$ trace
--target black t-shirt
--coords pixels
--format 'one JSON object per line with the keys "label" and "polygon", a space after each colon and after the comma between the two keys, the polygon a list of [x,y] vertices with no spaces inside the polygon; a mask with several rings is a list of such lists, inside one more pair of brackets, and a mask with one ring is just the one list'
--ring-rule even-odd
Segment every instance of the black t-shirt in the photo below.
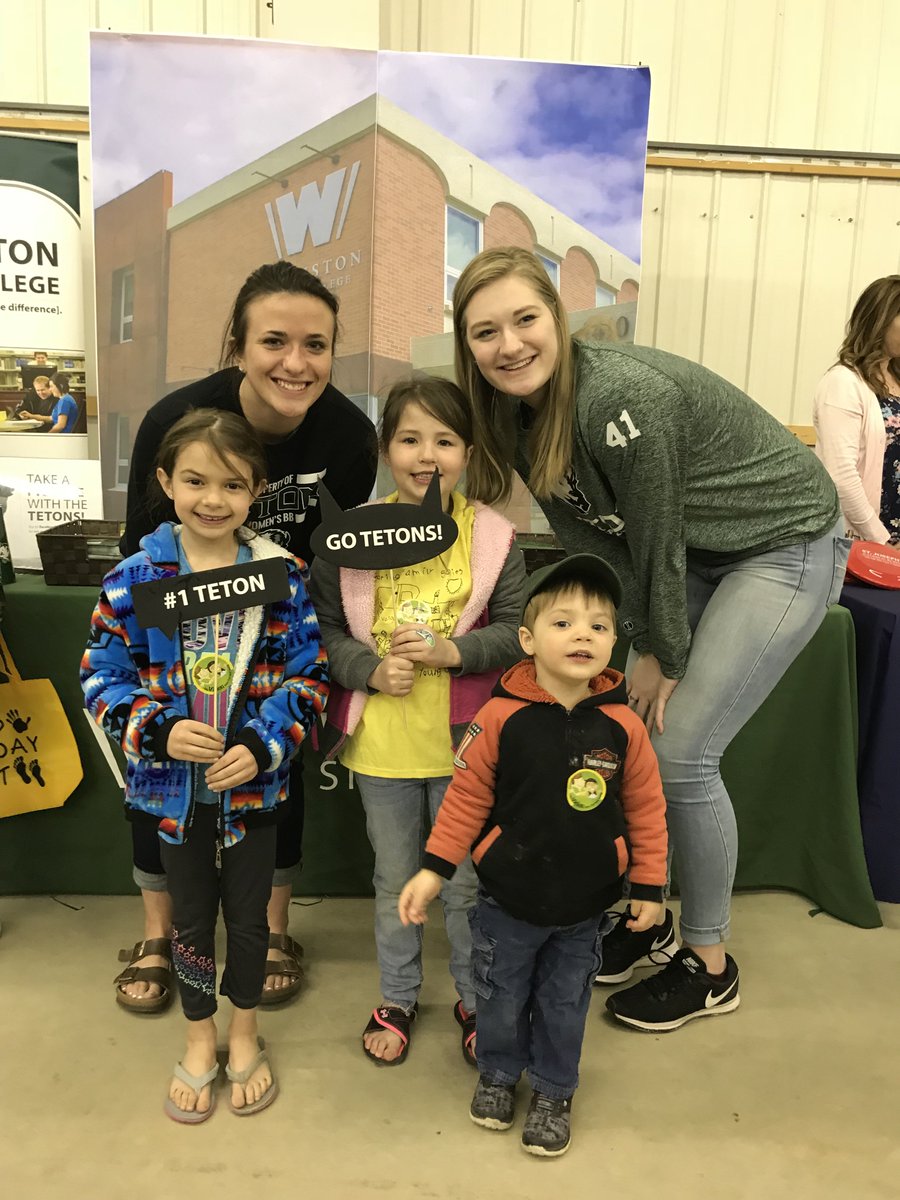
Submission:
{"label": "black t-shirt", "polygon": [[[319,522],[318,481],[323,478],[334,499],[345,509],[361,504],[369,497],[374,484],[377,462],[377,445],[374,427],[368,417],[330,383],[296,430],[280,442],[264,443],[268,468],[266,492],[252,505],[247,524],[307,562],[311,562],[310,537]],[[159,448],[166,431],[191,408],[218,408],[242,415],[238,392],[243,375],[239,368],[228,368],[181,388],[159,401],[147,412],[138,431],[132,452],[127,501],[126,529],[120,545],[124,555],[138,551],[140,539],[162,521],[177,519],[169,500],[148,512],[146,500],[151,481],[156,495],[155,466]]]}

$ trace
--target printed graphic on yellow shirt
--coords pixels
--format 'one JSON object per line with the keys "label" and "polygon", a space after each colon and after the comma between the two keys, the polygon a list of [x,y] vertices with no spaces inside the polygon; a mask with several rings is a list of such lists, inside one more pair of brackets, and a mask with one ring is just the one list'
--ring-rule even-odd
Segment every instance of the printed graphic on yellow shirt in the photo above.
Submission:
{"label": "printed graphic on yellow shirt", "polygon": [[[402,699],[381,692],[369,696],[357,727],[340,752],[343,764],[358,773],[391,778],[431,778],[453,774],[453,750],[450,727],[450,676],[446,669],[417,661],[412,691]],[[459,529],[459,537],[447,551],[424,562],[374,573],[374,607],[371,631],[377,653],[383,658],[390,653],[393,631],[400,625],[412,625],[427,646],[454,635],[458,621],[472,593],[471,552],[475,510],[460,493],[452,493],[453,517]]]}
{"label": "printed graphic on yellow shirt", "polygon": [[597,807],[604,800],[606,793],[606,783],[602,776],[592,770],[582,769],[573,773],[568,779],[566,795],[568,804],[577,811],[589,811]]}

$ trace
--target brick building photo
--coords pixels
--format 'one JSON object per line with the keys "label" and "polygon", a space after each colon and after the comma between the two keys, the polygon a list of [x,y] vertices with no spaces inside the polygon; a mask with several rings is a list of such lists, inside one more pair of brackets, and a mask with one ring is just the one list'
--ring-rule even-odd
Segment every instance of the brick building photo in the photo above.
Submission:
{"label": "brick building photo", "polygon": [[[143,414],[160,396],[219,369],[225,325],[232,299],[248,274],[262,263],[284,258],[315,273],[340,300],[340,329],[333,383],[376,420],[384,388],[414,368],[452,376],[451,302],[453,286],[465,264],[482,249],[510,244],[536,251],[558,287],[575,329],[584,328],[586,336],[631,340],[639,285],[639,262],[501,168],[425,122],[383,94],[374,92],[179,200],[178,168],[157,170],[96,208],[98,347],[105,512],[110,518],[124,515],[130,448]],[[445,60],[445,56],[387,55],[400,61],[385,75],[389,86],[401,79],[412,58]],[[525,529],[531,517],[523,500],[516,517]],[[537,65],[493,63],[494,72]],[[564,68],[603,72],[612,68]]]}

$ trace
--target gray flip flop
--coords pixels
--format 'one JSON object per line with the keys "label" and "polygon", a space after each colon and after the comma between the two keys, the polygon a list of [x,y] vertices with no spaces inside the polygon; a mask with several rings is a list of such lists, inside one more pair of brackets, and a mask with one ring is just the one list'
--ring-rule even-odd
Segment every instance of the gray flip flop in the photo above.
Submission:
{"label": "gray flip flop", "polygon": [[[209,1109],[202,1112],[181,1110],[168,1095],[164,1104],[164,1112],[173,1120],[179,1123],[192,1125],[202,1123],[211,1117],[216,1107],[216,1092],[212,1089]],[[218,1062],[209,1070],[201,1076],[190,1075],[180,1062],[175,1065],[173,1073],[179,1079],[196,1092],[198,1098],[203,1087],[213,1083],[219,1072],[219,1066]]]}
{"label": "gray flip flop", "polygon": [[[259,1112],[271,1105],[278,1095],[278,1084],[273,1072],[272,1082],[269,1087],[257,1101],[239,1108],[234,1106],[229,1092],[228,1104],[232,1112],[238,1116],[248,1116]],[[250,1065],[242,1071],[236,1071],[227,1063],[225,1069],[228,1080],[243,1086],[247,1083],[255,1071],[264,1063],[270,1066],[264,1040],[259,1038],[259,1052]]]}

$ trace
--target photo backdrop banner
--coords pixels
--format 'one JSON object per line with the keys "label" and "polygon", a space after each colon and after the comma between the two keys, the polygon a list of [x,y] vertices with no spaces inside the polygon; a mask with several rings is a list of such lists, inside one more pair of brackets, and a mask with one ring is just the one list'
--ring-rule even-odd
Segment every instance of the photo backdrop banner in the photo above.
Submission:
{"label": "photo backdrop banner", "polygon": [[[107,517],[124,517],[130,447],[143,414],[163,395],[219,369],[224,325],[236,292],[247,275],[262,263],[285,258],[317,275],[339,300],[341,325],[333,383],[376,420],[386,387],[415,368],[452,378],[452,292],[465,263],[484,248],[513,244],[537,252],[561,294],[576,336],[632,341],[640,281],[640,237],[650,86],[649,69],[325,48],[257,41],[96,33],[92,35],[91,67],[100,404],[105,415],[104,492]],[[511,514],[522,531],[541,521],[521,494]]]}
{"label": "photo backdrop banner", "polygon": [[[81,224],[79,212],[77,145],[43,139],[0,136],[0,351],[11,349],[25,352],[30,360],[36,348],[52,353],[84,351]],[[4,378],[0,388],[10,382]]]}

